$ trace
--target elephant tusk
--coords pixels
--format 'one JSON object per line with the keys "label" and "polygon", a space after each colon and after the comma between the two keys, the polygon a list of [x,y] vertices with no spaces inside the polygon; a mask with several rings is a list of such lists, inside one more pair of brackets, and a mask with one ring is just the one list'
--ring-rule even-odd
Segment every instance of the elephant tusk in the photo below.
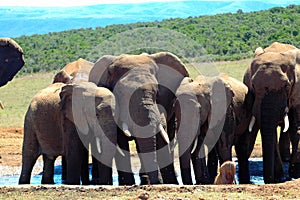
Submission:
{"label": "elephant tusk", "polygon": [[284,128],[283,132],[286,132],[289,128],[289,119],[287,113],[284,118]]}
{"label": "elephant tusk", "polygon": [[124,133],[127,137],[131,137],[132,136],[129,130],[128,131],[128,126],[124,121],[122,124],[122,129]]}
{"label": "elephant tusk", "polygon": [[0,108],[3,109],[4,109],[4,107],[2,103],[2,101],[0,101]]}
{"label": "elephant tusk", "polygon": [[160,132],[165,142],[168,144],[170,143],[169,138],[167,133],[164,129],[162,125],[160,123],[159,128]]}
{"label": "elephant tusk", "polygon": [[250,131],[248,132],[252,132],[253,127],[255,123],[256,119],[254,116],[252,116],[249,126],[248,130]]}
{"label": "elephant tusk", "polygon": [[117,145],[116,148],[118,152],[119,152],[121,156],[125,157],[125,155],[121,148]]}
{"label": "elephant tusk", "polygon": [[196,149],[198,141],[198,137],[196,137],[194,143],[193,147],[191,151],[191,154],[193,154]]}
{"label": "elephant tusk", "polygon": [[97,149],[99,154],[101,154],[101,150],[100,139],[99,137],[96,137],[96,143]]}

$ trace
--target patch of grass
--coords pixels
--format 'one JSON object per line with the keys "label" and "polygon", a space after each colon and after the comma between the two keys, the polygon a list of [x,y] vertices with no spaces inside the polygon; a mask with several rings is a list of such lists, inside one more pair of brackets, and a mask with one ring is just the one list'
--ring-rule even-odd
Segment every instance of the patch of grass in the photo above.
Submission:
{"label": "patch of grass", "polygon": [[33,96],[40,90],[48,86],[52,81],[54,75],[54,71],[50,73],[42,73],[22,76],[14,79],[6,85],[0,88],[0,99],[4,105],[4,109],[0,111],[0,127],[23,127],[23,123],[25,114],[27,110],[29,104]]}

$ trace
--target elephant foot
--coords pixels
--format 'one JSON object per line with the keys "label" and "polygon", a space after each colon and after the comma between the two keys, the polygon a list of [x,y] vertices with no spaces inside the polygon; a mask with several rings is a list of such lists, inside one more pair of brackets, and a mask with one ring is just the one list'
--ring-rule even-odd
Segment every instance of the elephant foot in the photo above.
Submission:
{"label": "elephant foot", "polygon": [[289,167],[289,174],[291,178],[295,178],[296,179],[300,178],[300,163],[291,163]]}
{"label": "elephant foot", "polygon": [[113,181],[111,180],[103,180],[96,178],[98,179],[94,179],[91,181],[89,182],[93,185],[112,185],[113,183]]}
{"label": "elephant foot", "polygon": [[196,178],[196,184],[199,185],[203,185],[212,184],[210,177],[208,174],[204,174],[204,175],[198,178]]}
{"label": "elephant foot", "polygon": [[141,183],[139,184],[144,185],[150,185],[149,175],[148,177],[148,175],[144,173],[141,173],[139,174]]}
{"label": "elephant foot", "polygon": [[191,175],[191,169],[181,169],[181,175],[182,181],[184,185],[193,185],[193,183]]}
{"label": "elephant foot", "polygon": [[160,171],[162,176],[163,182],[165,184],[177,184],[177,185],[179,184],[177,179],[176,176],[177,178],[174,167],[172,164],[168,166],[161,169]]}
{"label": "elephant foot", "polygon": [[134,177],[133,173],[127,172],[118,171],[118,177],[119,185],[122,186],[127,185],[131,186],[129,185],[134,185],[135,183]]}

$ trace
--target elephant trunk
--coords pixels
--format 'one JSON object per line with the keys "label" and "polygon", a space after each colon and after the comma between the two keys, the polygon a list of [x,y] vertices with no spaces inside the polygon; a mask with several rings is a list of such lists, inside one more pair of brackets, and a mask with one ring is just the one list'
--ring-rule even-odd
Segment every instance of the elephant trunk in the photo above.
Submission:
{"label": "elephant trunk", "polygon": [[282,169],[282,162],[280,156],[276,155],[279,153],[277,142],[278,144],[277,137],[277,127],[279,122],[283,117],[283,111],[286,105],[282,106],[283,99],[281,99],[282,95],[274,93],[276,94],[269,94],[264,97],[261,104],[261,117],[260,115],[261,121],[260,120],[261,128],[262,145],[263,157],[263,169],[264,181],[267,185],[267,183],[275,183],[280,179],[283,174]]}

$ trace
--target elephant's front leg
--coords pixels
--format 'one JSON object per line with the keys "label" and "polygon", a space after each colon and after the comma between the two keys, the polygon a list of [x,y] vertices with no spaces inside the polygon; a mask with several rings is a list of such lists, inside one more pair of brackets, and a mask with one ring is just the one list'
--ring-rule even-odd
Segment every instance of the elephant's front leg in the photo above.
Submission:
{"label": "elephant's front leg", "polygon": [[[294,179],[300,178],[300,125],[300,120],[297,114],[295,110],[292,110],[289,112],[294,114],[289,116],[291,124],[291,125],[288,132],[289,132],[289,135],[292,146],[292,153],[290,159],[289,174],[291,178],[296,178]],[[300,108],[298,109],[299,111],[300,109]]]}
{"label": "elephant's front leg", "polygon": [[209,184],[210,182],[210,178],[208,168],[206,162],[204,146],[202,145],[204,140],[202,135],[201,135],[199,136],[198,137],[198,143],[194,152],[192,152],[191,157],[193,165],[193,167],[195,175],[196,184]]}
{"label": "elephant's front leg", "polygon": [[149,138],[135,138],[136,143],[139,157],[141,161],[141,165],[142,165],[145,171],[142,173],[146,173],[148,175],[149,183],[152,184],[160,184],[160,182],[158,176],[158,167],[156,149],[156,136],[153,136]]}
{"label": "elephant's front leg", "polygon": [[252,131],[250,133],[247,129],[237,140],[235,146],[235,151],[237,156],[239,169],[238,167],[238,173],[239,183],[242,184],[247,184],[251,183],[250,180],[249,164],[249,160],[248,160],[251,154],[254,147],[257,135],[259,128],[257,124],[257,122],[254,126]]}
{"label": "elephant's front leg", "polygon": [[173,160],[173,154],[170,149],[170,146],[165,142],[160,134],[157,134],[156,137],[156,144],[157,160],[160,167],[160,170],[164,185],[165,184],[178,184],[178,182],[176,176]]}
{"label": "elephant's front leg", "polygon": [[118,128],[117,132],[117,143],[120,149],[116,151],[115,155],[115,159],[116,165],[118,172],[118,179],[119,185],[134,185],[135,183],[134,177],[131,166],[130,157],[130,153],[128,141],[128,138],[123,132],[120,128]]}

